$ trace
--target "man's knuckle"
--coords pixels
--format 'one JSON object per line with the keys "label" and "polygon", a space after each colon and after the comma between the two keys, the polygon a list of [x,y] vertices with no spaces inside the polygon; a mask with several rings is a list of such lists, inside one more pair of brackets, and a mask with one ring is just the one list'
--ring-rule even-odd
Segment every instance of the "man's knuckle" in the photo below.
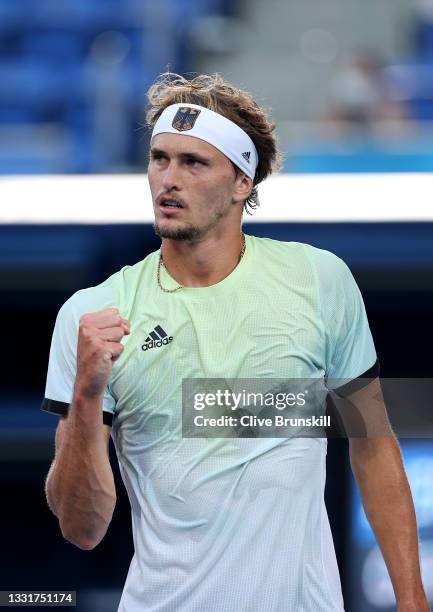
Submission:
{"label": "man's knuckle", "polygon": [[79,331],[82,337],[87,338],[89,338],[91,335],[91,331],[87,324],[83,323],[81,325],[80,323]]}
{"label": "man's knuckle", "polygon": [[90,352],[92,356],[94,356],[98,355],[105,350],[105,345],[99,338],[95,337],[91,337],[90,340]]}
{"label": "man's knuckle", "polygon": [[88,325],[89,321],[88,315],[86,314],[85,314],[81,316],[79,320],[79,326],[80,328],[85,327]]}

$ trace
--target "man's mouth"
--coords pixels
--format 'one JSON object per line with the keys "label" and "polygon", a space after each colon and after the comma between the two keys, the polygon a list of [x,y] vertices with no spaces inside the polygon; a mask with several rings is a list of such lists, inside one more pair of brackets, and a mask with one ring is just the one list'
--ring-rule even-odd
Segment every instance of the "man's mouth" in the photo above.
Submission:
{"label": "man's mouth", "polygon": [[176,200],[169,198],[165,198],[160,200],[159,205],[162,209],[176,209],[183,208],[182,204]]}

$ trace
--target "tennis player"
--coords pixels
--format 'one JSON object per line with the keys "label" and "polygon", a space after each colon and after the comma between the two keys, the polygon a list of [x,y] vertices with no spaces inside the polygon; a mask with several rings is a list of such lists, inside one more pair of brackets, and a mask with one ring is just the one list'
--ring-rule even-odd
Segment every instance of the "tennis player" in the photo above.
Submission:
{"label": "tennis player", "polygon": [[[326,437],[185,438],[182,434],[182,380],[187,379],[310,379],[362,381],[352,398],[367,413],[365,389],[378,391],[379,364],[360,292],[346,264],[334,254],[309,245],[244,235],[241,229],[243,212],[257,206],[257,185],[279,166],[279,157],[273,125],[250,96],[216,76],[199,76],[189,81],[177,75],[162,75],[149,91],[150,108],[147,118],[152,131],[148,174],[155,216],[155,230],[162,240],[161,248],[133,266],[127,266],[98,286],[79,290],[60,309],[53,334],[43,409],[62,416],[56,431],[56,453],[46,481],[47,504],[58,518],[62,535],[83,550],[93,549],[105,535],[115,509],[116,493],[107,447],[111,435],[131,505],[134,551],[118,612],[341,612],[344,608],[338,569],[324,500]],[[350,439],[350,459],[365,507],[391,576],[400,612],[424,612],[429,609],[421,583],[417,531],[413,505],[396,438],[391,436]],[[282,205],[291,206],[290,194],[281,193]]]}

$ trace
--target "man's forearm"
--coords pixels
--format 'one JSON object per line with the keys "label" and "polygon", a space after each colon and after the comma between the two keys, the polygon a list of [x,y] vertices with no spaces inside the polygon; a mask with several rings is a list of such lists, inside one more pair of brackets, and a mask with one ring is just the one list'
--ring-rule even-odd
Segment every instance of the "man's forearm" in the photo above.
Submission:
{"label": "man's forearm", "polygon": [[422,612],[429,609],[423,590],[420,571],[417,524],[411,493],[404,469],[398,442],[392,437],[385,438],[350,439],[351,465],[368,519],[372,527],[386,563],[400,610],[410,610]]}
{"label": "man's forearm", "polygon": [[114,480],[108,456],[106,439],[104,433],[100,406],[78,405],[83,401],[77,398],[71,405],[68,417],[65,421],[64,433],[60,447],[56,449],[56,458],[47,478],[46,488],[48,504],[59,520],[61,530],[65,538],[84,549],[93,548],[104,536],[112,517],[116,501]]}

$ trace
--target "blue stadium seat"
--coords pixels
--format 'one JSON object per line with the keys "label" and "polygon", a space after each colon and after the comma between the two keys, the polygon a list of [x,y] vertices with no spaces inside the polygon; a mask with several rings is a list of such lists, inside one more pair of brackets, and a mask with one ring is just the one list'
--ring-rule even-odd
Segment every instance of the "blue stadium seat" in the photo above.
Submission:
{"label": "blue stadium seat", "polygon": [[28,0],[0,0],[0,32],[5,32],[12,31],[17,29],[21,30],[25,25],[29,17],[29,13],[31,13],[31,6]]}
{"label": "blue stadium seat", "polygon": [[33,23],[43,27],[51,26],[56,27],[66,27],[73,29],[82,33],[89,30],[96,31],[119,28],[132,24],[134,15],[128,3],[121,3],[117,0],[39,0],[37,13],[34,18]]}
{"label": "blue stadium seat", "polygon": [[193,19],[209,14],[213,14],[217,13],[216,7],[220,0],[165,0],[161,4],[168,15],[172,16],[173,21],[181,27],[188,27]]}
{"label": "blue stadium seat", "polygon": [[420,121],[429,120],[429,121],[433,120],[433,97],[426,98],[415,97],[409,100],[409,104],[411,111],[412,116],[416,119]]}
{"label": "blue stadium seat", "polygon": [[30,32],[25,35],[22,42],[22,52],[30,59],[37,59],[52,63],[79,62],[83,57],[84,47],[82,38],[78,34],[70,32],[59,31],[34,32]]}
{"label": "blue stadium seat", "polygon": [[0,105],[0,125],[13,124],[22,124],[31,123],[34,119],[34,113],[32,109],[27,105],[21,104],[14,104],[12,105]]}
{"label": "blue stadium seat", "polygon": [[423,23],[419,23],[415,31],[415,43],[418,51],[421,57],[426,60],[433,61],[433,26],[431,22],[425,22]]}
{"label": "blue stadium seat", "polygon": [[73,96],[79,91],[81,75],[79,69],[71,69],[53,70],[47,63],[30,59],[23,61],[12,61],[0,63],[0,82],[8,85],[0,88],[0,104],[20,103],[27,100],[30,108],[36,108],[48,103],[60,102]]}
{"label": "blue stadium seat", "polygon": [[413,117],[417,120],[429,120],[433,119],[433,64],[424,57],[415,57],[413,58],[408,58],[398,64],[387,67],[384,72],[391,88],[398,92],[398,95],[408,103]]}

